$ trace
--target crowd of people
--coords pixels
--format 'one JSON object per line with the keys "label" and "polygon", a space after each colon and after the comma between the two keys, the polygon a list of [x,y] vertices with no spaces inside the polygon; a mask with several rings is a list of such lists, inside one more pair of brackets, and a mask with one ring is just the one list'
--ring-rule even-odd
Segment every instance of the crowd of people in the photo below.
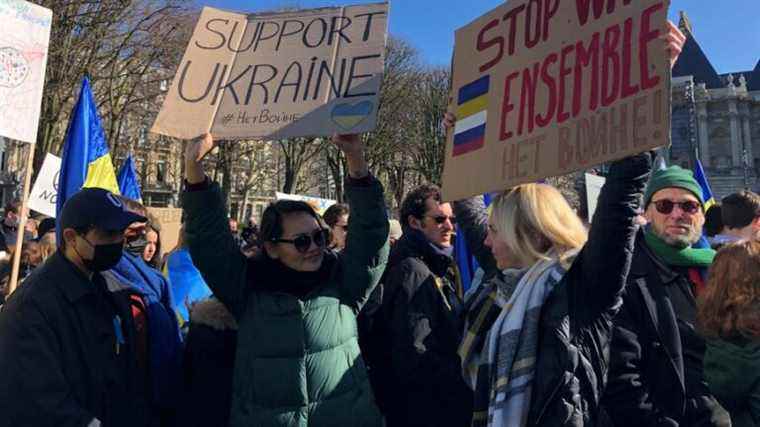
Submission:
{"label": "crowd of people", "polygon": [[[447,203],[436,185],[424,184],[407,193],[396,220],[389,219],[382,183],[369,172],[362,140],[357,134],[332,137],[347,161],[346,204],[335,204],[321,216],[306,202],[282,200],[269,204],[258,222],[252,219],[243,227],[227,216],[222,189],[203,172],[202,158],[216,146],[211,134],[188,143],[185,155],[184,223],[177,246],[163,256],[160,223],[139,203],[98,188],[83,189],[67,200],[58,219],[25,223],[21,284],[0,309],[0,426],[387,426],[391,427],[540,426],[760,426],[760,196],[743,189],[710,208],[691,171],[675,166],[653,171],[654,153],[646,152],[611,163],[591,225],[582,221],[557,189],[544,183],[522,184],[494,196],[488,207],[484,196]],[[454,254],[454,240],[462,238],[479,266],[474,282],[466,290]],[[0,230],[8,260],[21,226],[18,203],[6,207]],[[683,44],[683,37],[672,28],[668,46],[673,64]],[[451,128],[456,118],[448,113],[444,124]]]}

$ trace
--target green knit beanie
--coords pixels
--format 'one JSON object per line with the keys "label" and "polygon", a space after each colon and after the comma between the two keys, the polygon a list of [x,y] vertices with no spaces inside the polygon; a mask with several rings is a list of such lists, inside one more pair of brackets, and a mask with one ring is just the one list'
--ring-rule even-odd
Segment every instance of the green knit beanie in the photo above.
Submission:
{"label": "green knit beanie", "polygon": [[692,171],[684,169],[679,166],[671,166],[667,168],[655,171],[647,187],[644,198],[644,207],[646,208],[649,204],[653,195],[657,192],[663,189],[672,187],[684,189],[694,194],[700,202],[701,205],[704,205],[704,201],[702,189],[694,177]]}

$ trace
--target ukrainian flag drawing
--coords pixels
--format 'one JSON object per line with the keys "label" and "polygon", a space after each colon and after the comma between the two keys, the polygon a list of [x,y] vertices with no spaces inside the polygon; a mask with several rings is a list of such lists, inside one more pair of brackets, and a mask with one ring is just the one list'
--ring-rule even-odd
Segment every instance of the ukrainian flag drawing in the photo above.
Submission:
{"label": "ukrainian flag drawing", "polygon": [[64,143],[61,168],[59,176],[56,212],[59,214],[66,200],[82,188],[98,187],[119,194],[119,188],[104,132],[98,113],[97,108],[91,89],[89,79],[85,77],[82,84],[78,100],[73,110]]}
{"label": "ukrainian flag drawing", "polygon": [[456,114],[457,118],[454,133],[454,141],[453,156],[457,156],[477,150],[483,147],[485,135],[487,117],[488,95],[490,83],[490,76],[487,75],[464,86],[459,89]]}

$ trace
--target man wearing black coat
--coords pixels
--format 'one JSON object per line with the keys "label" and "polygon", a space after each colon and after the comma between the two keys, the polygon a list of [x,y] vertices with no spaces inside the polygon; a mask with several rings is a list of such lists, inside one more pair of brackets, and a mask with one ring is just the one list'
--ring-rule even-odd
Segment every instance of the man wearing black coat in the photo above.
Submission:
{"label": "man wearing black coat", "polygon": [[373,320],[373,328],[368,357],[371,377],[378,403],[386,418],[388,427],[469,426],[471,417],[472,392],[461,377],[461,361],[457,352],[463,331],[462,293],[455,264],[452,257],[453,215],[451,205],[441,202],[440,190],[435,186],[425,185],[410,192],[402,203],[401,216],[404,232],[402,237],[393,247],[383,283],[382,303]]}
{"label": "man wearing black coat", "polygon": [[134,222],[145,222],[145,218],[125,210],[121,202],[106,190],[89,188],[76,193],[67,201],[59,218],[62,238],[58,251],[28,277],[18,290],[12,294],[0,314],[0,426],[51,426],[72,427],[123,426],[136,427],[148,425],[147,388],[137,367],[135,352],[135,331],[128,297],[109,293],[101,272],[111,268],[122,258],[124,230]]}
{"label": "man wearing black coat", "polygon": [[714,250],[697,247],[705,220],[702,190],[690,171],[674,166],[655,172],[644,196],[645,215],[649,224],[638,234],[622,308],[615,320],[608,385],[603,401],[604,409],[618,427],[677,426],[731,426],[729,416],[712,396],[704,380],[702,366],[706,344],[696,329],[696,298],[705,284],[706,272],[714,256]]}

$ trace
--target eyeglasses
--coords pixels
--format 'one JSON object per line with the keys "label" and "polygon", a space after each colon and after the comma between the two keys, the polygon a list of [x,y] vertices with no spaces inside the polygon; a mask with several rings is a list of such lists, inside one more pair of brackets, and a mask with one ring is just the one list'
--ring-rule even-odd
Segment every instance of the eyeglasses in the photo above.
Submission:
{"label": "eyeglasses", "polygon": [[679,202],[675,202],[665,199],[661,199],[663,200],[653,201],[653,202],[657,211],[658,212],[665,215],[671,214],[676,205],[684,212],[688,214],[695,214],[700,210],[701,206],[698,202],[692,201]]}
{"label": "eyeglasses", "polygon": [[452,224],[455,223],[456,219],[454,216],[439,215],[437,216],[426,215],[426,217],[428,217],[432,219],[438,224],[442,224],[446,222],[446,220],[449,220]]}
{"label": "eyeglasses", "polygon": [[296,236],[292,239],[274,239],[271,241],[278,243],[286,243],[293,244],[297,251],[305,254],[311,246],[312,242],[319,248],[325,248],[327,245],[328,235],[328,231],[322,228],[315,230],[310,234],[301,234]]}

